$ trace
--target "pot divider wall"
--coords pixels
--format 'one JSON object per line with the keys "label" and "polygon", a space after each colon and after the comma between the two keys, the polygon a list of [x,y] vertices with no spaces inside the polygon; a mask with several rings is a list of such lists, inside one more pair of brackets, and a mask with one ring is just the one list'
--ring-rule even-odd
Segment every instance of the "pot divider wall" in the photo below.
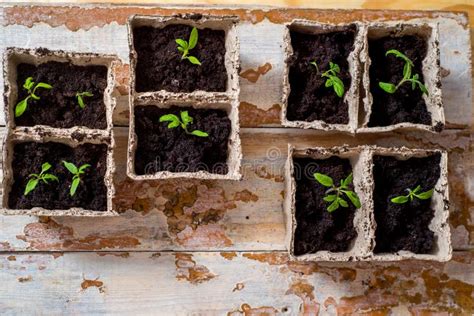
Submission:
{"label": "pot divider wall", "polygon": [[[72,216],[108,216],[117,215],[112,206],[112,199],[115,193],[113,178],[115,167],[113,156],[114,141],[112,116],[116,103],[112,95],[115,83],[115,77],[113,69],[119,62],[115,56],[89,53],[79,53],[59,51],[51,51],[43,48],[35,49],[8,48],[4,56],[4,72],[5,84],[4,95],[5,105],[4,109],[7,130],[3,142],[3,150],[2,154],[4,169],[2,184],[3,192],[1,214],[12,215]],[[84,144],[103,144],[107,146],[106,169],[104,180],[106,188],[106,211],[88,210],[77,207],[61,210],[56,209],[52,210],[39,207],[35,207],[31,209],[9,209],[8,202],[9,194],[13,181],[13,173],[12,164],[14,144],[28,141],[41,143],[52,142],[61,143],[73,147]],[[56,128],[45,125],[25,126],[16,126],[14,119],[14,108],[17,102],[18,89],[17,84],[17,64],[24,63],[38,65],[49,61],[66,62],[76,65],[98,65],[107,67],[107,84],[104,93],[104,100],[107,125],[106,129],[93,129],[81,126],[75,126],[71,128]]]}
{"label": "pot divider wall", "polygon": [[[365,97],[363,99],[364,112],[361,118],[360,126],[357,132],[364,133],[376,133],[390,131],[398,129],[411,130],[426,130],[432,132],[440,132],[443,128],[445,124],[445,120],[442,97],[441,84],[440,54],[439,47],[439,35],[438,24],[394,22],[374,23],[368,23],[364,29],[364,48],[360,56],[364,69],[362,82]],[[424,94],[423,97],[428,111],[431,115],[431,125],[427,125],[415,123],[405,122],[387,126],[368,127],[373,104],[373,97],[370,91],[371,84],[369,74],[371,64],[371,60],[369,54],[369,39],[376,39],[391,35],[400,36],[409,35],[414,35],[419,36],[425,39],[427,44],[427,54],[422,63],[422,71],[424,78],[424,83],[428,91],[428,95]]]}
{"label": "pot divider wall", "polygon": [[[362,73],[362,67],[358,56],[367,52],[363,50],[364,38],[364,28],[363,24],[357,22],[345,24],[326,24],[303,20],[295,20],[285,27],[283,44],[284,52],[284,61],[285,65],[283,77],[283,88],[281,117],[282,125],[288,127],[296,127],[308,129],[315,129],[325,131],[337,131],[354,133],[357,127],[359,107],[359,89]],[[291,90],[289,79],[290,68],[288,62],[292,57],[294,53],[291,41],[290,32],[296,32],[310,34],[323,34],[333,32],[343,31],[351,26],[355,26],[356,30],[353,49],[348,57],[349,69],[351,76],[351,82],[350,87],[346,87],[346,92],[344,96],[344,100],[348,105],[348,110],[349,120],[348,124],[333,124],[327,123],[322,120],[317,120],[309,122],[300,120],[296,121],[291,121],[287,119],[288,101]]]}
{"label": "pot divider wall", "polygon": [[[286,240],[287,248],[292,259],[306,261],[389,261],[411,259],[446,261],[450,259],[452,252],[448,220],[449,214],[449,200],[447,176],[447,152],[438,150],[428,150],[401,148],[383,148],[375,146],[361,146],[352,148],[347,146],[328,148],[299,148],[289,145],[288,156],[285,173],[285,191],[284,208],[286,219],[286,227],[287,231]],[[441,153],[440,170],[440,175],[435,187],[431,202],[431,207],[434,211],[434,216],[429,227],[435,234],[435,244],[432,254],[417,254],[406,251],[400,251],[396,253],[388,253],[374,254],[373,250],[375,246],[375,230],[377,226],[374,216],[373,190],[375,185],[373,175],[373,155],[381,155],[392,156],[402,160],[414,157],[424,157],[436,153]],[[294,252],[295,230],[298,224],[296,221],[295,196],[296,189],[295,172],[293,158],[306,157],[317,159],[324,159],[334,156],[350,159],[353,170],[353,181],[355,190],[361,201],[361,208],[357,209],[354,219],[354,226],[357,232],[357,236],[348,252],[337,252],[322,251],[296,256]]]}

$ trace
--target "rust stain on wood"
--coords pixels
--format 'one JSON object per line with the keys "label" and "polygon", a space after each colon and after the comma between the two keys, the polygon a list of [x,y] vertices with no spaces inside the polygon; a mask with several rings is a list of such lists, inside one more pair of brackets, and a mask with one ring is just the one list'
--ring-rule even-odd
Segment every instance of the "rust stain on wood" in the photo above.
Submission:
{"label": "rust stain on wood", "polygon": [[0,242],[0,250],[4,251],[7,250],[12,250],[12,247],[11,247],[9,242],[3,241],[5,242]]}
{"label": "rust stain on wood", "polygon": [[242,256],[251,260],[255,260],[260,262],[265,263],[272,265],[280,265],[285,264],[288,262],[289,258],[287,254],[285,253],[278,252],[275,252],[271,253],[244,253]]}
{"label": "rust stain on wood", "polygon": [[284,182],[284,176],[282,175],[276,175],[271,172],[267,170],[267,167],[263,165],[258,165],[260,166],[256,166],[255,170],[255,174],[259,177],[263,179],[274,180],[272,181],[279,182]]}
{"label": "rust stain on wood", "polygon": [[7,257],[7,260],[10,261],[16,261],[16,257],[17,256],[11,255]]}
{"label": "rust stain on wood", "polygon": [[128,95],[129,93],[129,77],[130,65],[128,64],[122,64],[120,63],[115,66],[113,70],[115,75],[115,88],[121,96],[122,95]]}
{"label": "rust stain on wood", "polygon": [[237,191],[234,195],[234,200],[236,201],[240,201],[248,203],[249,202],[257,202],[259,198],[257,198],[259,197],[246,189],[243,190],[238,192]]}
{"label": "rust stain on wood", "polygon": [[236,252],[220,252],[220,255],[224,258],[228,260],[232,260],[233,258],[237,257],[237,256]]}
{"label": "rust stain on wood", "polygon": [[24,235],[18,235],[17,238],[25,242],[29,243],[29,249],[42,250],[63,249],[86,250],[94,250],[118,248],[133,248],[141,244],[137,238],[129,236],[104,236],[92,235],[81,238],[74,237],[73,228],[59,224],[49,217],[40,217],[39,222],[27,224],[24,228]]}
{"label": "rust stain on wood", "polygon": [[258,69],[249,69],[244,71],[239,74],[240,77],[244,78],[253,83],[256,83],[260,77],[261,76],[265,75],[267,73],[272,69],[272,65],[268,62],[263,65],[256,68]]}
{"label": "rust stain on wood", "polygon": [[176,279],[181,280],[185,280],[189,282],[194,285],[206,282],[216,277],[217,276],[210,272],[208,268],[202,265],[197,264],[193,259],[193,255],[185,253],[175,253],[175,262],[177,273]]}
{"label": "rust stain on wood", "polygon": [[30,274],[29,276],[21,277],[18,278],[18,280],[20,283],[24,283],[27,282],[32,281],[32,277]]}
{"label": "rust stain on wood", "polygon": [[244,303],[246,304],[242,304],[240,308],[236,310],[227,313],[228,316],[235,316],[239,315],[250,316],[271,316],[276,315],[278,314],[278,310],[273,307],[267,306],[257,307],[253,308],[248,304]]}
{"label": "rust stain on wood", "polygon": [[315,301],[314,291],[314,287],[305,280],[297,280],[291,284],[290,288],[284,293],[287,295],[293,294],[299,297],[302,301],[300,308],[300,313],[304,315],[319,315],[320,304]]}
{"label": "rust stain on wood", "polygon": [[130,257],[130,253],[128,252],[97,252],[97,255],[102,257],[107,256],[113,256],[123,258],[128,258]]}
{"label": "rust stain on wood", "polygon": [[240,119],[240,123],[241,127],[255,127],[260,125],[281,124],[280,115],[281,107],[279,104],[275,104],[268,109],[269,110],[264,110],[253,104],[246,102],[240,102],[239,113]]}
{"label": "rust stain on wood", "polygon": [[[433,11],[394,11],[380,10],[376,11],[358,10],[331,10],[309,9],[277,9],[263,10],[196,8],[183,8],[123,7],[88,8],[75,6],[12,6],[4,9],[3,25],[23,25],[30,27],[37,23],[45,23],[53,27],[64,25],[73,32],[80,29],[87,30],[93,27],[102,27],[113,22],[123,26],[130,15],[137,14],[160,15],[169,15],[181,13],[195,13],[219,15],[236,15],[243,21],[255,24],[267,19],[271,22],[279,24],[290,22],[295,18],[314,20],[330,23],[340,23],[353,21],[388,20],[407,20],[417,17],[437,17],[441,12]],[[361,7],[380,8],[378,1],[366,1]],[[472,10],[470,5],[455,7],[464,10]]]}
{"label": "rust stain on wood", "polygon": [[237,291],[241,291],[245,287],[244,283],[237,283],[232,291],[233,292]]}
{"label": "rust stain on wood", "polygon": [[83,279],[83,281],[81,284],[81,286],[82,290],[86,290],[90,287],[96,287],[99,291],[100,293],[104,293],[105,291],[104,283],[97,278],[97,279],[93,280]]}

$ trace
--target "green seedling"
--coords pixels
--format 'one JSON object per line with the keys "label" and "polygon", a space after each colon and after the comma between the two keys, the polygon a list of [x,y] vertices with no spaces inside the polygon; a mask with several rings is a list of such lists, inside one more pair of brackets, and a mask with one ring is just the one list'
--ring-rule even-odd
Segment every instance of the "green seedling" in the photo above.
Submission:
{"label": "green seedling", "polygon": [[27,195],[36,188],[38,184],[42,181],[47,184],[50,183],[47,181],[59,181],[57,177],[54,175],[49,173],[45,173],[53,166],[47,162],[46,162],[42,164],[41,171],[39,174],[31,174],[28,176],[29,180],[25,188],[24,193],[25,197]]}
{"label": "green seedling", "polygon": [[41,82],[37,83],[34,82],[32,77],[28,77],[25,81],[22,88],[28,92],[28,96],[17,104],[15,108],[15,117],[20,117],[26,110],[28,106],[28,102],[30,99],[39,100],[40,100],[40,97],[35,94],[37,89],[39,88],[48,89],[52,89],[53,87],[49,84]]}
{"label": "green seedling", "polygon": [[169,122],[168,127],[169,128],[175,128],[179,126],[181,126],[186,133],[187,134],[194,135],[200,137],[209,137],[208,133],[198,130],[193,130],[191,133],[188,129],[188,125],[193,123],[193,119],[190,115],[189,117],[188,111],[181,111],[180,114],[181,119],[177,116],[173,114],[167,114],[160,117],[159,121],[162,122]]}
{"label": "green seedling", "polygon": [[75,165],[72,163],[66,161],[62,161],[64,165],[70,173],[73,174],[72,182],[70,188],[70,196],[74,196],[81,181],[81,176],[86,172],[84,171],[92,165],[89,164],[85,164],[79,167],[79,168]]}
{"label": "green seedling", "polygon": [[[326,71],[321,74],[321,77],[326,78],[325,87],[330,88],[328,87],[333,87],[333,88],[335,92],[338,97],[342,97],[344,94],[345,89],[343,81],[338,77],[339,72],[340,74],[340,69],[339,65],[332,62],[329,63],[330,69]],[[318,73],[320,73],[316,60],[311,62],[310,63],[310,64],[315,66]]]}
{"label": "green seedling", "polygon": [[404,60],[405,64],[403,70],[403,77],[399,83],[395,85],[395,84],[383,82],[379,82],[379,87],[386,92],[391,94],[395,93],[400,86],[405,83],[411,82],[412,90],[416,90],[417,85],[424,94],[428,95],[428,91],[425,85],[419,81],[419,74],[412,74],[412,68],[414,67],[414,63],[405,55],[399,51],[394,49],[392,49],[387,51],[385,55],[387,56],[391,54],[396,56],[398,58]]}
{"label": "green seedling", "polygon": [[342,199],[344,195],[349,199],[356,208],[360,208],[361,204],[358,195],[354,191],[350,190],[349,185],[352,183],[353,177],[352,173],[348,175],[345,179],[340,181],[340,186],[336,186],[333,180],[330,176],[323,174],[319,173],[315,173],[313,178],[322,185],[329,188],[325,193],[324,201],[331,203],[327,208],[327,212],[332,212],[336,210],[341,206],[346,208],[349,206],[346,200]]}
{"label": "green seedling", "polygon": [[201,62],[194,56],[189,55],[189,51],[195,47],[197,43],[198,39],[198,31],[196,27],[193,27],[193,28],[190,34],[189,41],[188,41],[181,39],[175,39],[175,40],[178,45],[177,50],[182,53],[181,60],[187,59],[187,60],[193,64],[200,65],[201,65]]}
{"label": "green seedling", "polygon": [[405,190],[409,193],[406,195],[402,195],[395,197],[391,199],[391,202],[397,204],[402,204],[413,201],[415,197],[416,198],[422,200],[426,200],[431,198],[433,194],[433,189],[423,192],[419,192],[421,191],[421,187],[419,184],[414,190],[408,189]]}
{"label": "green seedling", "polygon": [[77,92],[75,96],[76,96],[78,104],[80,107],[80,108],[84,109],[85,108],[84,97],[92,97],[93,95],[93,94],[87,91],[83,92]]}

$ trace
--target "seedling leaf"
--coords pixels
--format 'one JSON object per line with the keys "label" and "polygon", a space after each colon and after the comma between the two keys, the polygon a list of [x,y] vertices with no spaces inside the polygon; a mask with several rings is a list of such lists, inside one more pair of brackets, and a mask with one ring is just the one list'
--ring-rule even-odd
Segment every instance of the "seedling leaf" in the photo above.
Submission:
{"label": "seedling leaf", "polygon": [[207,137],[209,136],[208,133],[198,130],[195,130],[191,132],[191,134],[199,137]]}
{"label": "seedling leaf", "polygon": [[188,44],[185,40],[181,39],[175,39],[176,43],[181,47],[179,48],[186,49],[188,48]]}
{"label": "seedling leaf", "polygon": [[64,166],[68,169],[69,172],[73,174],[77,174],[78,173],[78,169],[77,168],[74,164],[69,162],[63,161]]}
{"label": "seedling leaf", "polygon": [[352,203],[356,208],[360,208],[361,206],[360,200],[358,196],[355,192],[349,191],[344,190],[343,193],[349,198]]}
{"label": "seedling leaf", "polygon": [[27,107],[27,103],[29,98],[29,96],[18,103],[15,108],[15,117],[20,117],[25,111]]}
{"label": "seedling leaf", "polygon": [[193,28],[190,34],[189,41],[189,49],[193,49],[196,45],[198,40],[198,32],[196,27],[193,27]]}
{"label": "seedling leaf", "polygon": [[49,84],[41,82],[37,84],[34,89],[36,90],[37,88],[52,89],[53,87]]}
{"label": "seedling leaf", "polygon": [[326,175],[319,173],[315,173],[314,176],[317,181],[324,186],[328,187],[332,187],[334,183],[332,178]]}
{"label": "seedling leaf", "polygon": [[395,85],[390,83],[380,82],[379,83],[379,87],[383,89],[386,92],[393,94],[397,89]]}
{"label": "seedling leaf", "polygon": [[331,213],[332,212],[339,208],[339,200],[337,199],[335,200],[333,200],[335,201],[331,203],[327,209],[327,211]]}
{"label": "seedling leaf", "polygon": [[418,199],[425,200],[430,199],[432,197],[433,193],[434,190],[432,188],[431,190],[424,192],[423,192],[419,194],[414,194]]}
{"label": "seedling leaf", "polygon": [[201,65],[201,63],[196,57],[192,56],[188,56],[187,58],[192,64]]}
{"label": "seedling leaf", "polygon": [[74,178],[71,184],[70,189],[70,195],[73,196],[74,196],[80,183],[80,179],[81,178],[78,177]]}
{"label": "seedling leaf", "polygon": [[27,184],[25,188],[24,194],[25,196],[29,194],[29,193],[35,189],[39,181],[38,177],[33,179],[30,179]]}
{"label": "seedling leaf", "polygon": [[328,195],[323,198],[324,201],[329,202],[334,202],[332,201],[336,200],[337,196],[333,194],[329,195]]}

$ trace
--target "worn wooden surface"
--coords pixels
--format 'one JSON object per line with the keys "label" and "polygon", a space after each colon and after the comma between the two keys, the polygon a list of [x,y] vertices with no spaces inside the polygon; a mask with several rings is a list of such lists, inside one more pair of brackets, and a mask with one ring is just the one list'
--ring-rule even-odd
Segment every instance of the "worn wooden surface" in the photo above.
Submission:
{"label": "worn wooden surface", "polygon": [[[122,213],[119,217],[98,219],[74,218],[0,217],[0,311],[9,314],[95,314],[99,313],[154,314],[263,314],[361,314],[384,315],[389,313],[421,315],[436,313],[468,315],[474,313],[474,175],[472,82],[470,70],[469,31],[474,25],[464,14],[433,12],[340,11],[268,9],[145,7],[119,6],[43,6],[27,7],[4,5],[0,10],[0,52],[7,46],[38,47],[117,54],[124,64],[119,68],[115,95],[119,104],[114,116],[117,149],[115,153],[117,165],[115,206]],[[302,264],[289,261],[285,253],[282,204],[283,194],[283,169],[288,142],[306,146],[330,146],[344,144],[371,144],[428,148],[443,148],[449,150],[449,177],[452,206],[450,220],[455,255],[453,260],[445,264],[410,261],[399,263]],[[128,109],[127,97],[128,55],[125,20],[132,13],[163,14],[194,11],[221,14],[237,14],[244,21],[239,27],[242,63],[241,84],[241,113],[244,179],[240,182],[181,180],[134,182],[125,177]],[[433,18],[440,21],[444,96],[448,129],[440,135],[424,133],[396,133],[350,136],[278,128],[282,71],[281,24],[294,18],[306,18],[329,22],[360,20],[422,19]],[[447,0],[446,8],[474,11],[471,5],[456,6]],[[412,1],[394,1],[396,8],[414,8]]]}

